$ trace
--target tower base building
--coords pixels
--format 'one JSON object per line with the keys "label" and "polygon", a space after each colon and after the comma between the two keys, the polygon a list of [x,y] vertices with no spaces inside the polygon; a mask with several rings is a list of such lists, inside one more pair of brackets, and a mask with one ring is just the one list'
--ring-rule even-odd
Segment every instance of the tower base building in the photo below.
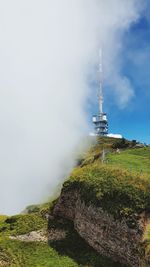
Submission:
{"label": "tower base building", "polygon": [[94,127],[94,131],[95,135],[99,135],[104,136],[108,135],[108,124],[107,117],[106,113],[102,113],[98,115],[93,115],[92,122],[93,120]]}

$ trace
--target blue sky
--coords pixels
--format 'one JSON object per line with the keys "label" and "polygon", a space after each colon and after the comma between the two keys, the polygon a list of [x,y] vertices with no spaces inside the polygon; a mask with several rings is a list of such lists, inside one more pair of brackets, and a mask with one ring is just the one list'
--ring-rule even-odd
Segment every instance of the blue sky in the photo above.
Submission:
{"label": "blue sky", "polygon": [[[114,133],[118,133],[122,134],[125,138],[130,139],[134,139],[150,144],[150,22],[149,9],[147,9],[147,14],[144,14],[137,23],[133,25],[128,32],[126,32],[124,40],[125,40],[123,55],[122,54],[123,64],[122,73],[129,78],[134,89],[134,96],[131,100],[129,104],[123,109],[119,109],[115,102],[111,104],[114,97],[111,93],[111,95],[105,94],[105,99],[104,108],[107,113],[109,121],[109,132]],[[96,107],[93,105],[89,113],[95,113]]]}

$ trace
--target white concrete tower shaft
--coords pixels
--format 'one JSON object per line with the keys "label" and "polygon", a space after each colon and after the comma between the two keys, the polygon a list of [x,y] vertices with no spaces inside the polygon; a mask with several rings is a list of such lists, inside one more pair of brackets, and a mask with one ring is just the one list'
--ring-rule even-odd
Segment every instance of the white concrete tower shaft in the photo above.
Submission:
{"label": "white concrete tower shaft", "polygon": [[99,115],[101,116],[103,112],[103,80],[102,73],[103,75],[102,62],[102,49],[100,49],[99,52],[99,90],[98,94],[99,106]]}

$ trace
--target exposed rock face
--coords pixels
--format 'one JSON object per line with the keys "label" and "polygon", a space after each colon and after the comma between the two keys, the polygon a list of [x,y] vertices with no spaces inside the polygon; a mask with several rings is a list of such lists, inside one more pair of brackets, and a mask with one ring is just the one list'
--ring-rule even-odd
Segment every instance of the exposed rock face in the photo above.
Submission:
{"label": "exposed rock face", "polygon": [[47,242],[47,234],[46,232],[42,230],[37,230],[39,231],[33,231],[26,234],[14,236],[10,236],[10,239],[18,240],[26,242]]}
{"label": "exposed rock face", "polygon": [[70,220],[74,222],[74,226],[77,231],[81,237],[85,239],[90,245],[102,255],[110,258],[115,261],[119,262],[127,266],[134,267],[146,266],[141,263],[142,258],[141,251],[141,244],[144,228],[144,219],[139,220],[137,229],[130,229],[124,218],[122,221],[116,220],[114,218],[111,214],[109,214],[101,208],[92,206],[88,206],[81,200],[79,192],[71,190],[66,191],[63,190],[57,204],[55,206],[53,212],[54,216],[61,216]]}
{"label": "exposed rock face", "polygon": [[66,235],[66,232],[64,230],[60,230],[56,229],[55,230],[53,229],[49,229],[48,234],[48,241],[56,241],[65,239]]}

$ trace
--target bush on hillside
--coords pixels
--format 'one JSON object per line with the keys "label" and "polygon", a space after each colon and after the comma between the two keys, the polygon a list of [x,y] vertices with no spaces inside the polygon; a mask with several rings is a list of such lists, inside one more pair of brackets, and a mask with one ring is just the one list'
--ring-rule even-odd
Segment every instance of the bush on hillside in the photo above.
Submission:
{"label": "bush on hillside", "polygon": [[116,219],[124,217],[126,218],[130,227],[136,227],[136,216],[144,211],[149,212],[150,202],[150,182],[147,176],[140,177],[136,174],[131,174],[131,173],[118,168],[113,168],[109,166],[103,166],[96,163],[91,165],[80,168],[74,170],[69,179],[64,184],[64,190],[70,190],[74,189],[79,190],[81,198],[88,204],[92,204],[96,206],[101,207],[108,212],[114,215]]}
{"label": "bush on hillside", "polygon": [[117,148],[122,149],[124,149],[130,147],[130,142],[128,141],[124,138],[120,139],[119,139],[112,144],[112,148],[117,149]]}

